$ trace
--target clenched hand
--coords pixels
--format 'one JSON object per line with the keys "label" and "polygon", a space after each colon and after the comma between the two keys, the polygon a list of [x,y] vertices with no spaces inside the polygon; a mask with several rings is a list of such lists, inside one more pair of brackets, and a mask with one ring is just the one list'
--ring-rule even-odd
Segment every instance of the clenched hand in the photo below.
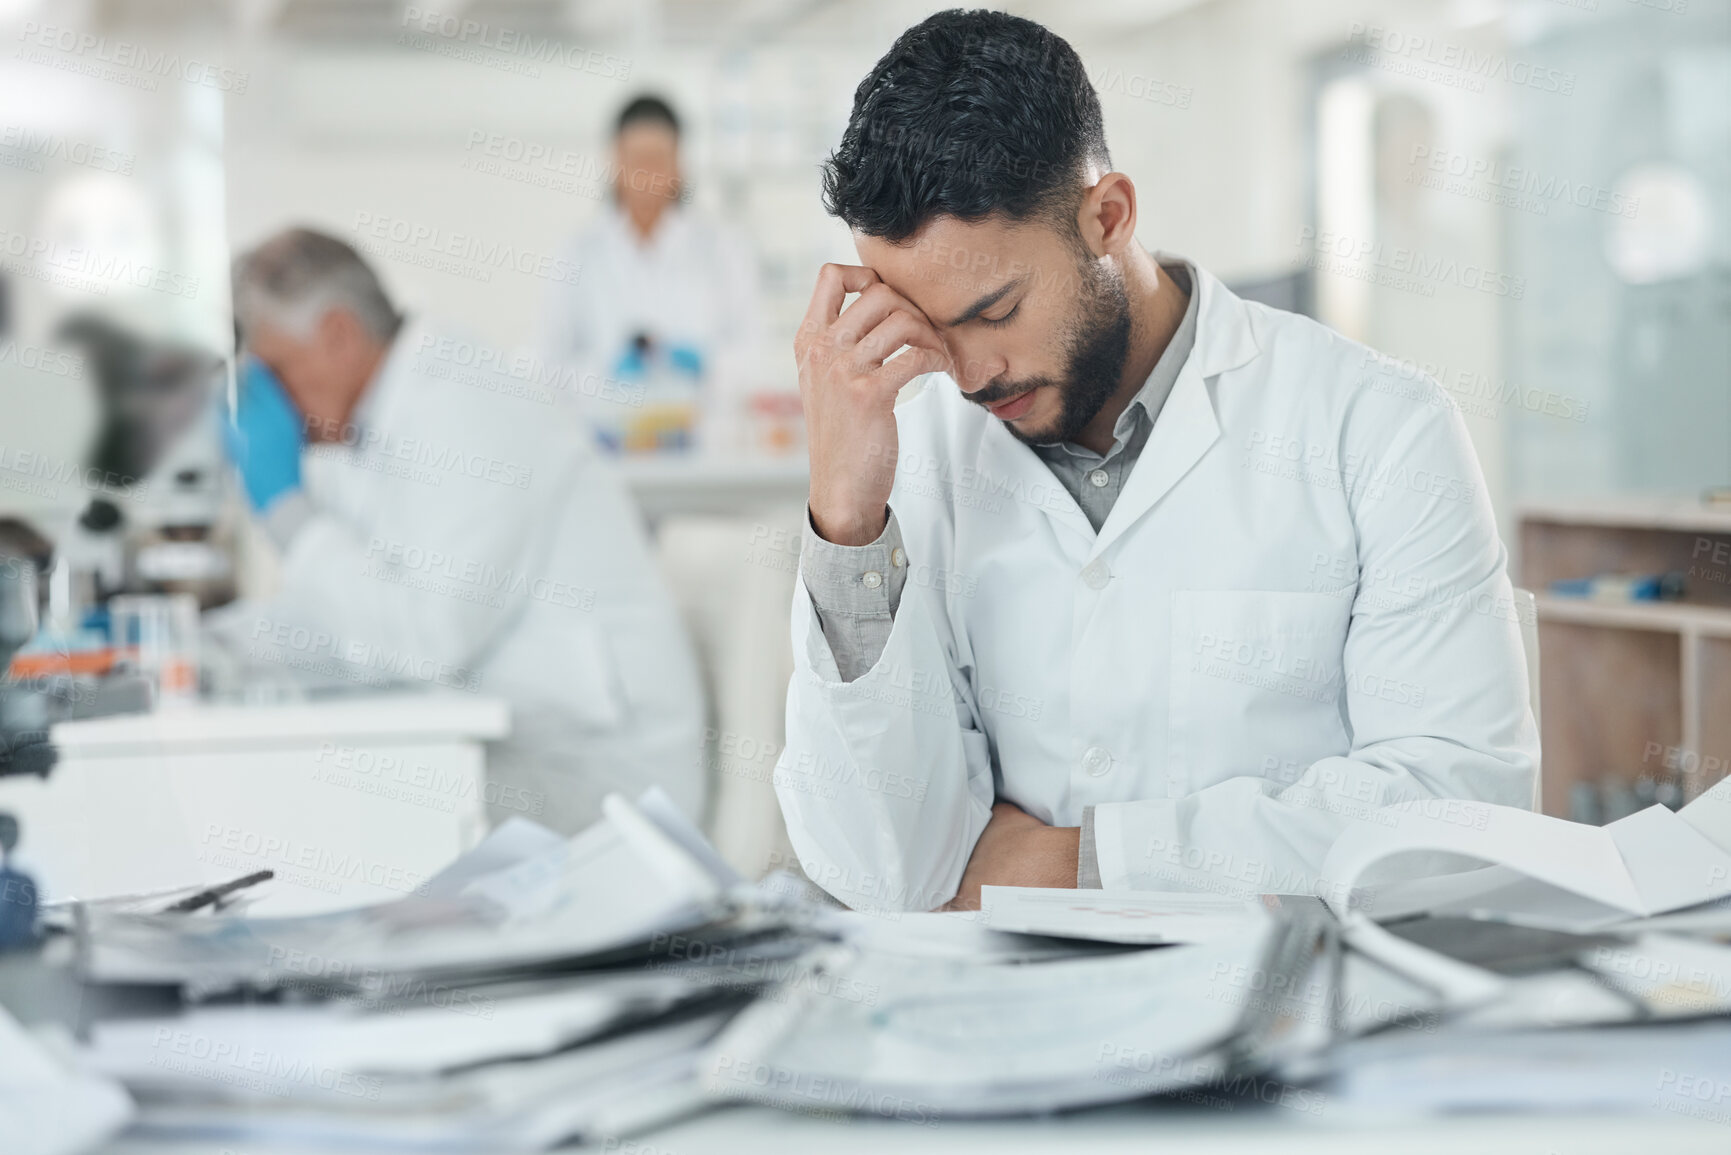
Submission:
{"label": "clenched hand", "polygon": [[[814,527],[827,541],[852,546],[871,544],[884,530],[886,504],[893,485],[898,446],[893,404],[899,390],[917,375],[949,368],[950,360],[941,338],[924,314],[865,267],[827,264],[820,271],[808,311],[794,343],[808,437],[811,473],[809,504]],[[848,293],[861,294],[845,311],[841,307]]]}

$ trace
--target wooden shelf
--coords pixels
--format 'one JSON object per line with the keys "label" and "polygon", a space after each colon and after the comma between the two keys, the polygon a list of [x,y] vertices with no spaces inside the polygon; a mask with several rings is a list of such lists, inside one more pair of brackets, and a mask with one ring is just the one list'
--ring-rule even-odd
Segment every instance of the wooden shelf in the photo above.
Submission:
{"label": "wooden shelf", "polygon": [[1660,530],[1714,534],[1731,534],[1731,506],[1705,504],[1694,498],[1655,498],[1626,497],[1589,500],[1565,500],[1523,503],[1516,512],[1521,522],[1543,522],[1557,525],[1653,531]]}
{"label": "wooden shelf", "polygon": [[[1535,591],[1540,632],[1543,760],[1541,793],[1547,813],[1566,814],[1570,792],[1576,784],[1672,776],[1690,799],[1713,784],[1731,760],[1731,567],[1722,560],[1731,552],[1731,509],[1680,497],[1532,503],[1520,509],[1520,584]],[[1683,573],[1687,602],[1604,602],[1545,593],[1553,582],[1610,574]]]}
{"label": "wooden shelf", "polygon": [[1540,622],[1549,621],[1710,637],[1731,638],[1731,609],[1683,602],[1601,602],[1588,599],[1539,594],[1535,598]]}

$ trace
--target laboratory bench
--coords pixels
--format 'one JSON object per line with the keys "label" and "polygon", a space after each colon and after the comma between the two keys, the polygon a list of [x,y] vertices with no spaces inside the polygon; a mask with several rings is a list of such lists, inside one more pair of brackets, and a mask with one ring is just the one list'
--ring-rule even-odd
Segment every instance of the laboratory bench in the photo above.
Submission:
{"label": "laboratory bench", "polygon": [[0,778],[0,810],[16,815],[22,826],[16,862],[36,879],[44,900],[101,897],[217,883],[268,868],[276,875],[249,912],[262,915],[312,913],[400,897],[482,838],[486,829],[485,742],[507,735],[509,708],[498,700],[465,693],[404,691],[345,695],[256,704],[199,702],[182,707],[63,722],[50,731],[60,759],[47,777]]}

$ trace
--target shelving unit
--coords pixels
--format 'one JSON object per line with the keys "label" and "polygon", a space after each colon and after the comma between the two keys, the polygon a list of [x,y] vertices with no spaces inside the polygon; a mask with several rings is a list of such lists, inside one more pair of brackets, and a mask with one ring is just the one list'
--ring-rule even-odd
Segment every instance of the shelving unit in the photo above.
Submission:
{"label": "shelving unit", "polygon": [[[1671,777],[1690,799],[1724,776],[1731,763],[1731,510],[1678,499],[1616,499],[1607,501],[1533,504],[1520,509],[1520,582],[1536,593],[1540,632],[1543,759],[1542,804],[1547,813],[1566,815],[1571,787],[1578,782]],[[1674,571],[1687,574],[1685,600],[1674,602],[1612,603],[1548,594],[1551,582],[1610,573],[1659,573]]]}

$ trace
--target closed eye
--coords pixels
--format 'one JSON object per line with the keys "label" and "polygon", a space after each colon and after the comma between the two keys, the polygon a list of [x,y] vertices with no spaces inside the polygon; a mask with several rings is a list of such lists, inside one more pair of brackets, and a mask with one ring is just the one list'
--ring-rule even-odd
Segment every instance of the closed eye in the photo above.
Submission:
{"label": "closed eye", "polygon": [[977,319],[987,326],[1000,327],[1008,324],[1019,312],[1020,301],[1007,313],[999,318],[980,317]]}

